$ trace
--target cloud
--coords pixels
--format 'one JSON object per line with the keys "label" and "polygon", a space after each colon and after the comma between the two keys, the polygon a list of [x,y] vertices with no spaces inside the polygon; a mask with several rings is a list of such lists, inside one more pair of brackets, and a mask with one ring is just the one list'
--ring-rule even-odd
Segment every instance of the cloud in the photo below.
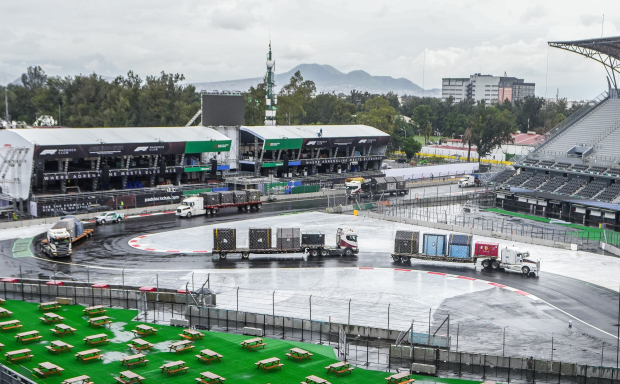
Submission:
{"label": "cloud", "polygon": [[538,4],[533,6],[528,7],[523,14],[520,19],[521,22],[528,23],[539,20],[543,18],[549,14],[549,9],[542,4]]}
{"label": "cloud", "polygon": [[252,14],[252,7],[246,6],[240,6],[237,4],[233,9],[217,9],[212,12],[211,17],[211,21],[214,26],[224,29],[239,31],[242,31],[248,28],[256,21],[256,17]]}
{"label": "cloud", "polygon": [[286,44],[280,51],[281,53],[277,55],[285,59],[294,60],[303,60],[311,58],[316,54],[317,50],[313,47],[307,44]]}
{"label": "cloud", "polygon": [[581,14],[580,21],[581,25],[588,27],[590,27],[594,25],[601,25],[602,19],[602,15],[583,14],[582,16]]}

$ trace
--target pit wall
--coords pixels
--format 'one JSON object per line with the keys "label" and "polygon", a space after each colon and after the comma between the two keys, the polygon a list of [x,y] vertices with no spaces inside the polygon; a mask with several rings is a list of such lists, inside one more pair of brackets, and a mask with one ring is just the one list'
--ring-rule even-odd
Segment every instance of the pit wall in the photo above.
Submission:
{"label": "pit wall", "polygon": [[[413,362],[422,363],[438,363],[442,365],[446,364],[453,369],[456,365],[469,366],[475,366],[491,368],[501,368],[533,371],[549,375],[568,376],[581,376],[591,378],[596,378],[614,380],[618,379],[618,369],[609,367],[605,367],[586,365],[556,361],[544,360],[533,360],[531,367],[528,367],[527,358],[523,357],[499,356],[465,352],[458,352],[443,350],[439,350],[439,357],[436,349],[420,347],[413,347]],[[411,346],[392,346],[390,349],[390,355],[394,357],[404,357],[411,356]]]}
{"label": "pit wall", "polygon": [[529,244],[546,246],[570,250],[571,248],[571,244],[535,238],[504,233],[452,225],[425,221],[412,219],[400,218],[389,215],[376,213],[365,211],[359,211],[357,215],[364,217],[414,225],[443,230],[487,237]]}

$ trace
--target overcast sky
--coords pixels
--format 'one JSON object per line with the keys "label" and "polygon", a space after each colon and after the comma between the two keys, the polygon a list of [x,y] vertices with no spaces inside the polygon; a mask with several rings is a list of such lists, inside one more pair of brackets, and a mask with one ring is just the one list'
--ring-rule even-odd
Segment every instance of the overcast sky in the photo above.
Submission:
{"label": "overcast sky", "polygon": [[5,82],[7,75],[20,75],[29,65],[41,65],[49,75],[100,74],[106,76],[124,75],[131,69],[142,76],[157,74],[162,71],[183,73],[189,82],[219,81],[263,76],[269,36],[272,42],[278,72],[285,72],[302,63],[329,64],[344,72],[361,69],[371,74],[407,78],[426,88],[441,88],[441,77],[465,77],[475,73],[516,76],[536,83],[537,96],[554,97],[559,86],[560,96],[575,99],[591,98],[606,90],[605,72],[602,65],[573,53],[547,47],[547,41],[583,39],[601,36],[603,14],[605,13],[604,36],[620,36],[620,2],[616,0],[479,1],[339,0],[285,1],[281,0],[179,1],[53,1],[1,0],[0,82]]}

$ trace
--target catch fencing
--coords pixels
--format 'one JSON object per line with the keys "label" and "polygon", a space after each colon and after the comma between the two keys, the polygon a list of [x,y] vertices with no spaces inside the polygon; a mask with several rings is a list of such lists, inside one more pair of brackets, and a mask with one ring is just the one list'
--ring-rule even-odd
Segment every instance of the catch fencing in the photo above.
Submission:
{"label": "catch fencing", "polygon": [[579,228],[566,227],[555,224],[535,221],[528,222],[522,218],[509,216],[503,217],[492,212],[487,212],[486,208],[495,208],[496,202],[493,191],[482,191],[461,196],[432,197],[428,198],[390,201],[383,204],[376,204],[371,209],[376,213],[390,217],[413,220],[426,223],[430,226],[440,225],[458,232],[484,231],[489,233],[500,234],[527,239],[542,240],[541,244],[566,248],[575,243],[580,249],[598,250],[601,242],[620,241],[617,232],[607,231],[583,230]]}

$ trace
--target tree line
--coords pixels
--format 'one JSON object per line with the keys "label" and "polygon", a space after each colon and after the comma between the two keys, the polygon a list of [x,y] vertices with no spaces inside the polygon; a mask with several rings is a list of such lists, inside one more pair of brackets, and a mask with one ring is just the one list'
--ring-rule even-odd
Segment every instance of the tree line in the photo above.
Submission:
{"label": "tree line", "polygon": [[61,77],[47,75],[40,66],[30,67],[21,77],[21,84],[10,84],[5,87],[0,87],[0,110],[4,113],[5,93],[9,102],[9,114],[13,120],[32,124],[41,116],[51,116],[57,124],[70,127],[121,127],[144,126],[184,126],[200,108],[200,97],[193,85],[185,86],[181,84],[185,77],[180,74],[169,74],[162,72],[160,76],[148,76],[143,79],[132,71],[125,76],[119,76],[110,81],[96,74]]}
{"label": "tree line", "polygon": [[[430,97],[400,96],[393,93],[374,94],[352,90],[349,94],[317,93],[314,82],[304,79],[299,70],[291,78],[288,84],[282,86],[278,96],[277,119],[278,125],[307,124],[363,124],[382,130],[391,136],[387,152],[402,150],[410,157],[420,150],[419,140],[412,138],[417,135],[427,142],[431,136],[459,138],[470,148],[475,147],[480,157],[484,157],[500,144],[511,141],[510,134],[519,131],[534,131],[544,133],[572,114],[579,106],[568,107],[565,99],[547,104],[543,98],[529,97],[514,102],[506,101],[489,105],[466,100],[457,102],[452,98],[445,100]],[[70,127],[184,126],[200,108],[200,96],[194,86],[181,84],[185,79],[182,74],[169,74],[162,72],[160,76],[148,76],[143,79],[132,71],[125,75],[109,80],[95,74],[62,77],[47,76],[40,66],[28,68],[21,78],[21,84],[9,84],[6,88],[9,101],[9,113],[14,119],[32,124],[42,115],[52,116],[57,124]],[[245,92],[245,125],[264,125],[266,83],[260,83]],[[0,87],[0,105],[4,105],[5,87]]]}

